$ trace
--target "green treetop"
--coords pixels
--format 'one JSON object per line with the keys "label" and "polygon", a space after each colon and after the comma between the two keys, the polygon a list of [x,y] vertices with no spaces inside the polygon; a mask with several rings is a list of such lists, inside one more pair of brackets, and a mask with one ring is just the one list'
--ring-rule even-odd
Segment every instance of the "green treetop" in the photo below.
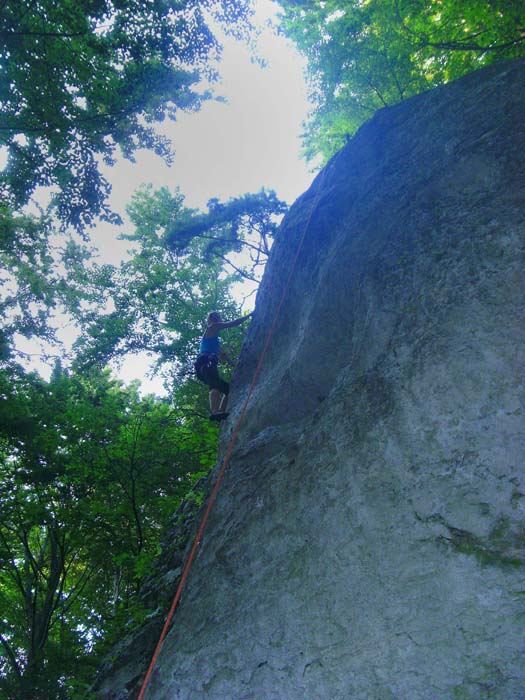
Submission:
{"label": "green treetop", "polygon": [[37,186],[54,186],[58,215],[63,222],[82,228],[99,215],[115,220],[105,201],[111,187],[100,172],[100,162],[113,163],[117,148],[129,159],[137,148],[149,148],[168,159],[170,155],[169,143],[154,132],[151,124],[175,115],[176,110],[195,110],[203,97],[194,87],[202,75],[213,79],[209,61],[221,51],[209,23],[210,19],[228,31],[240,33],[247,27],[248,0],[160,0],[112,2],[108,0],[8,0],[0,5],[0,145],[8,149],[8,163],[0,177],[0,195],[15,208],[25,204]]}
{"label": "green treetop", "polygon": [[514,0],[359,0],[282,0],[283,14],[282,31],[293,40],[308,60],[310,91],[314,104],[306,139],[306,153],[310,159],[321,153],[325,159],[344,145],[346,137],[351,134],[379,108],[394,104],[410,96],[455,79],[493,61],[525,55],[525,3]]}

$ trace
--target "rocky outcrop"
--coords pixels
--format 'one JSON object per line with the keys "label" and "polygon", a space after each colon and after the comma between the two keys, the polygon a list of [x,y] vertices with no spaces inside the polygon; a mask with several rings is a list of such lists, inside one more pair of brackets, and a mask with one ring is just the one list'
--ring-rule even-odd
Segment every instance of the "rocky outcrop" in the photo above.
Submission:
{"label": "rocky outcrop", "polygon": [[[525,333],[523,257],[525,220],[525,61],[500,64],[376,114],[329,164],[287,214],[271,254],[235,378],[232,405],[241,406],[306,224],[307,234],[262,371],[173,626],[165,642],[147,696],[149,700],[520,700],[525,692],[522,631],[525,608],[525,504],[523,388]],[[133,692],[109,677],[100,684],[100,699],[133,697]],[[220,445],[224,452],[232,429],[225,426]]]}

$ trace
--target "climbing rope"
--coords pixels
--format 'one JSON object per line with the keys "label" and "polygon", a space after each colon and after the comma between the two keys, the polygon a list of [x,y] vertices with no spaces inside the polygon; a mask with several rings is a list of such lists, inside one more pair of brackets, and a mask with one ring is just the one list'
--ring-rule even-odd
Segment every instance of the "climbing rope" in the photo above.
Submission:
{"label": "climbing rope", "polygon": [[194,540],[173,600],[140,690],[137,700],[143,700],[147,688],[175,611],[181,598],[183,589],[194,559],[208,519],[214,503],[225,472],[228,465],[250,400],[256,384],[282,309],[290,287],[291,283],[313,214],[319,201],[326,172],[326,167],[319,179],[317,192],[313,202],[284,288],[255,371],[245,400],[235,425],[227,451],[206,508],[199,528]]}

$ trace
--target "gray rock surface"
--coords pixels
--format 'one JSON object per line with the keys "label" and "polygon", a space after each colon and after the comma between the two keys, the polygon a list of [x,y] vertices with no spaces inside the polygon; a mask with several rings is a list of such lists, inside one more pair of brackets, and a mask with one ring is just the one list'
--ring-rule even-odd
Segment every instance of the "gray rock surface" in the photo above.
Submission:
{"label": "gray rock surface", "polygon": [[[502,63],[378,113],[327,166],[287,215],[272,251],[234,381],[232,420],[223,428],[220,451],[224,453],[307,222],[307,233],[276,329],[198,555],[149,688],[148,700],[521,700],[525,697],[524,630],[525,598],[524,350],[525,346],[524,244],[525,234],[525,61]],[[101,683],[100,699],[133,697],[120,676]]]}

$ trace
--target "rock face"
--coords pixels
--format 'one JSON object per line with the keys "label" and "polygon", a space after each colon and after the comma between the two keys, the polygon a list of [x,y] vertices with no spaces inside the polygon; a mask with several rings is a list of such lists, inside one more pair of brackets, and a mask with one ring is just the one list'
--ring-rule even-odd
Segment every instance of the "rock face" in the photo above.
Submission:
{"label": "rock face", "polygon": [[[525,337],[524,253],[525,223],[525,61],[502,63],[378,113],[327,166],[287,215],[271,254],[235,378],[232,400],[234,413],[220,440],[224,453],[306,225],[306,235],[274,335],[173,626],[165,642],[146,698],[155,700],[524,700],[523,625],[525,614],[525,505],[523,381]],[[109,680],[103,683],[99,698],[132,697]]]}

